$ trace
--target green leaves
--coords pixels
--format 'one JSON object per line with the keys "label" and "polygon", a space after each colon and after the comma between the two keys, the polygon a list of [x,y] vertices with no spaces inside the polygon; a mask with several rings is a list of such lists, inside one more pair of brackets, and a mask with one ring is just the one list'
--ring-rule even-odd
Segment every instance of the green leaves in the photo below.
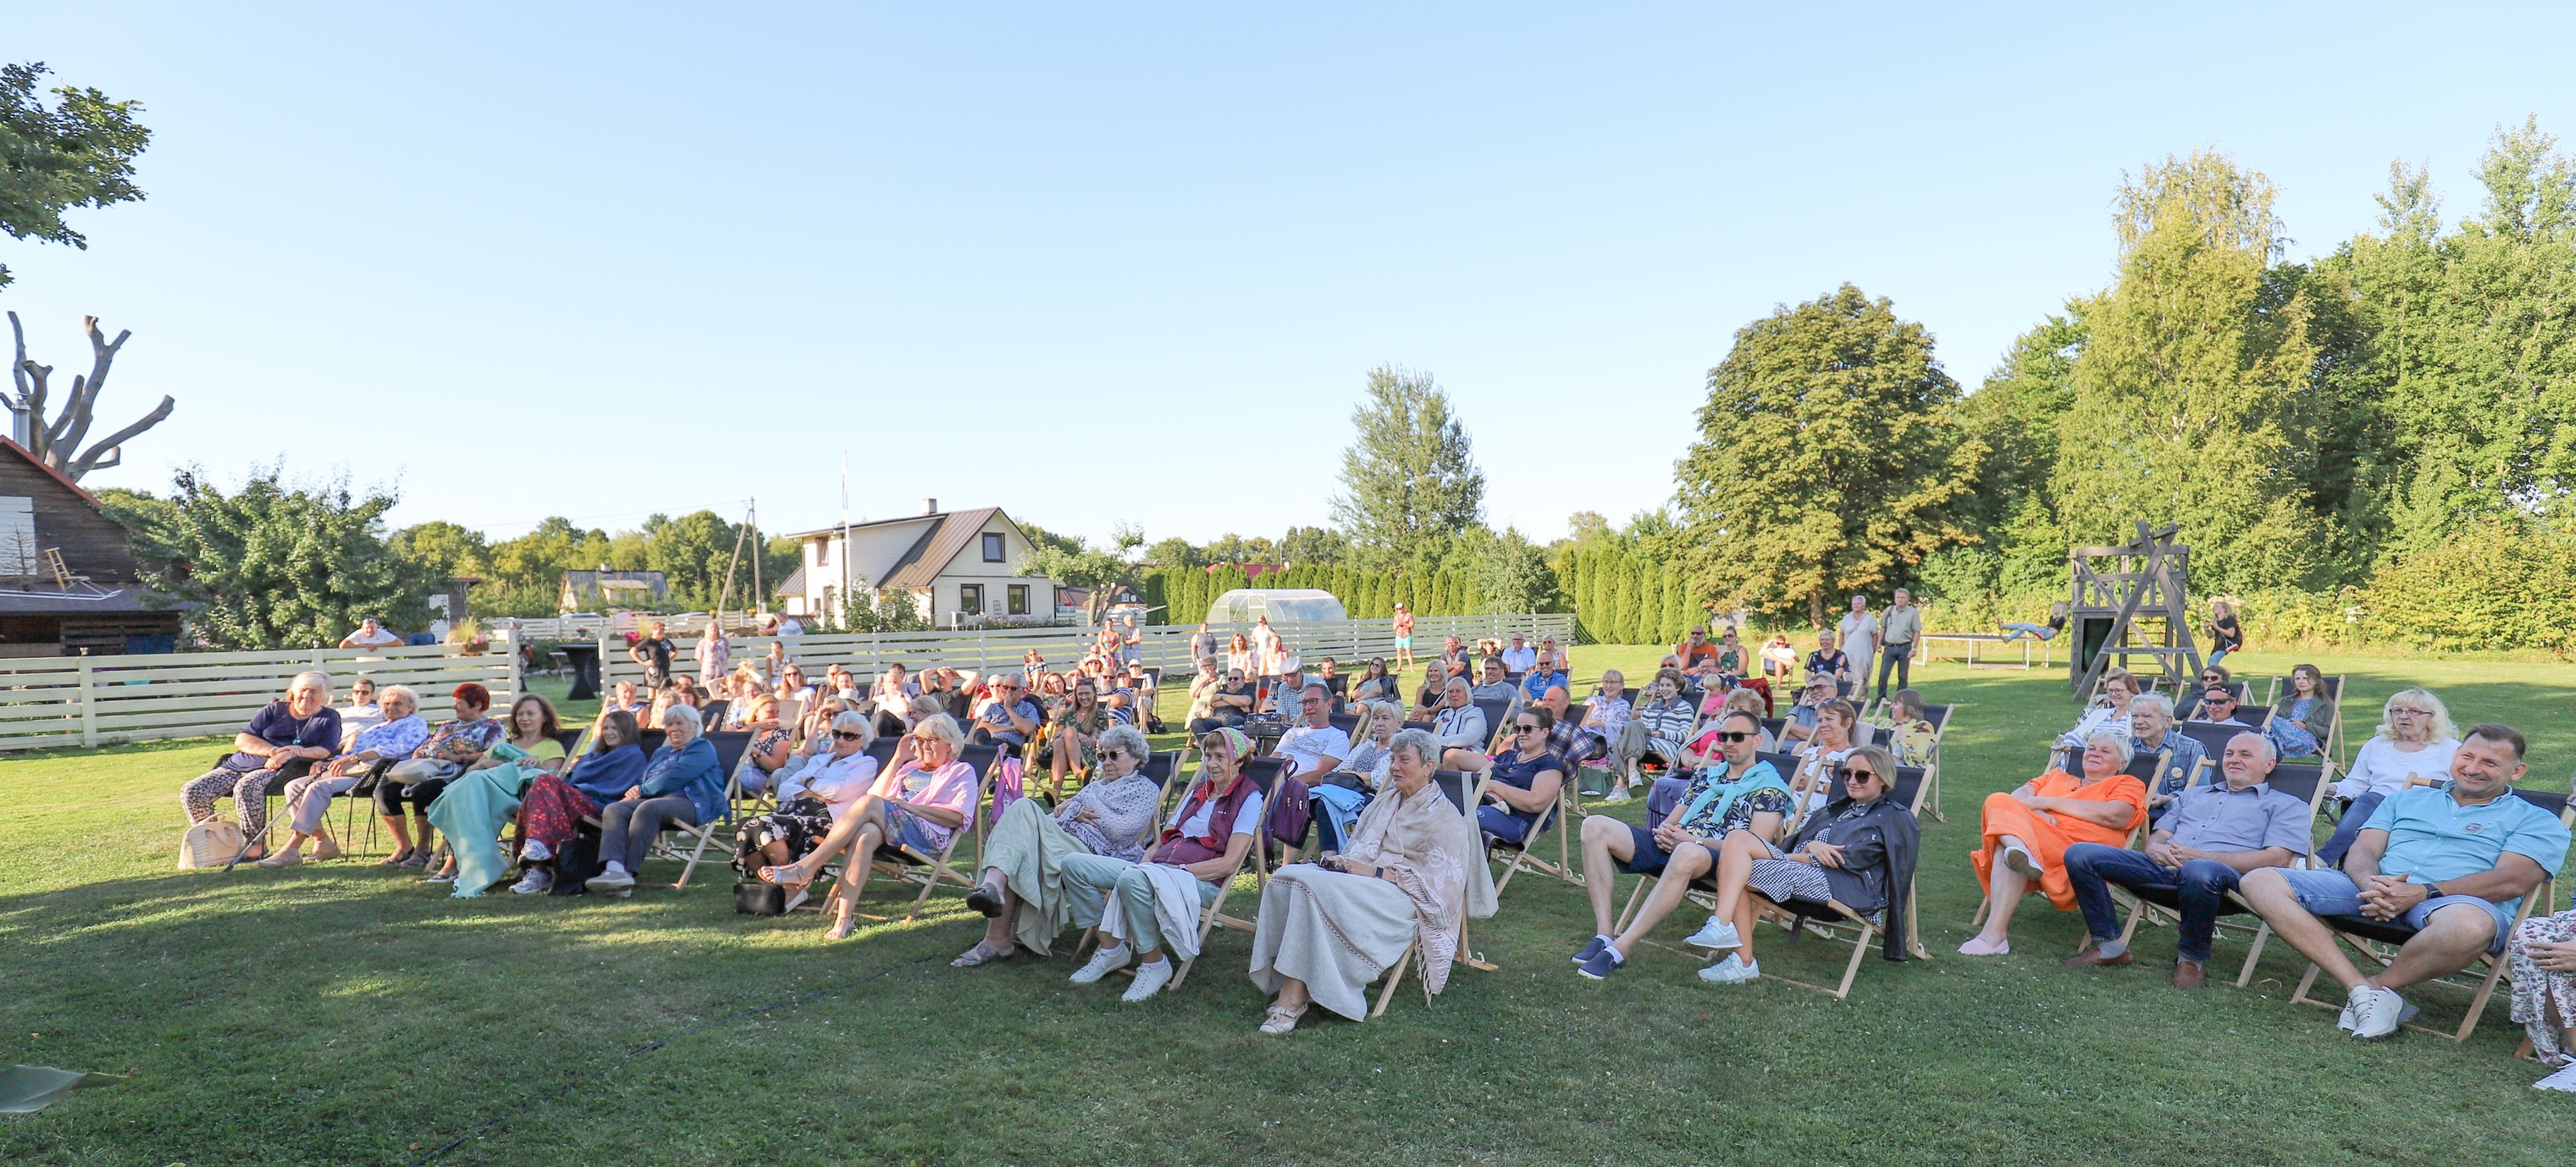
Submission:
{"label": "green leaves", "polygon": [[189,632],[219,649],[305,648],[334,645],[362,619],[372,616],[395,628],[420,628],[428,622],[425,599],[430,584],[415,567],[394,555],[382,535],[382,517],[398,500],[391,491],[353,492],[344,477],[316,485],[289,485],[278,465],[255,470],[238,490],[227,494],[194,468],[179,472],[167,504],[138,495],[124,495],[110,512],[129,520],[147,588],[191,605],[183,616]]}
{"label": "green leaves", "polygon": [[1364,563],[1375,568],[1440,562],[1452,540],[1482,522],[1483,475],[1473,461],[1471,444],[1446,395],[1429,375],[1389,365],[1370,370],[1366,401],[1352,412],[1355,440],[1343,453],[1342,492],[1333,499],[1332,513]]}
{"label": "green leaves", "polygon": [[[133,120],[141,106],[137,101],[112,101],[94,88],[58,87],[51,91],[58,101],[49,106],[38,92],[38,82],[48,71],[42,63],[0,65],[0,231],[14,237],[85,247],[86,239],[63,220],[63,212],[74,207],[101,207],[145,197],[133,180],[134,160],[149,142],[150,131]],[[0,264],[0,288],[11,282],[8,268]]]}

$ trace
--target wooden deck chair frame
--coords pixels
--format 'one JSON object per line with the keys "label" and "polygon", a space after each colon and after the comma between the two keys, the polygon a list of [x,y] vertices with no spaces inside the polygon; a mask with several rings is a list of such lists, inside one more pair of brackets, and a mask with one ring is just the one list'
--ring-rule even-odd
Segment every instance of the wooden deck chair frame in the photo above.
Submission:
{"label": "wooden deck chair frame", "polygon": [[[1469,782],[1463,772],[1443,770],[1435,772],[1434,781],[1443,791],[1444,796],[1463,801],[1462,813],[1468,818],[1470,829],[1475,829],[1475,807],[1480,801],[1487,779]],[[1412,963],[1420,954],[1419,935],[1384,975],[1384,984],[1367,1016],[1372,1019],[1383,1015]],[[1483,960],[1471,951],[1468,942],[1467,920],[1461,919],[1454,963],[1487,971],[1495,971],[1497,966]],[[1450,792],[1453,785],[1459,793],[1454,797]]]}
{"label": "wooden deck chair frame", "polygon": [[[2474,993],[2465,1016],[2456,1031],[2443,1031],[2407,1022],[2403,1028],[2465,1043],[2477,1028],[2499,981],[2505,974],[2507,962],[2505,953],[2481,953],[2471,964],[2459,972],[2420,983]],[[2394,961],[2394,953],[2381,950],[2390,941],[2348,932],[2330,922],[2324,921],[2335,940],[2352,949],[2363,960],[2385,967]],[[2513,922],[2505,929],[2508,938],[2539,905],[2556,901],[2556,872],[2545,871],[2535,885],[2521,897]],[[2323,969],[2311,961],[2292,995],[2293,1003],[2340,1010],[2343,1004],[2309,996]],[[2546,795],[2560,802],[2557,818],[2564,825],[2576,826],[2576,804],[2553,792],[2533,792]],[[2408,785],[2432,784],[2419,778]],[[2534,805],[2546,809],[2545,803],[2534,801]],[[2482,962],[2485,967],[2482,974],[2476,972]]]}
{"label": "wooden deck chair frame", "polygon": [[977,773],[975,794],[969,805],[967,820],[955,831],[937,856],[929,856],[890,838],[881,841],[872,860],[872,870],[903,883],[916,884],[920,888],[902,922],[908,923],[919,917],[934,892],[946,884],[970,891],[976,884],[970,873],[961,873],[952,865],[959,843],[970,836],[976,838],[980,857],[986,804],[1007,751],[997,750],[989,762]]}
{"label": "wooden deck chair frame", "polygon": [[[1918,817],[1927,812],[1934,821],[1947,822],[1941,807],[1942,744],[1956,708],[1956,702],[1927,708],[1927,715],[1933,723],[1934,734],[1931,754],[1926,766],[1925,791],[1920,801],[1929,809],[1918,812]],[[1937,716],[1932,716],[1933,708],[1938,708]]]}
{"label": "wooden deck chair frame", "polygon": [[[1837,985],[1832,988],[1774,974],[1768,976],[1794,986],[1822,992],[1838,1000],[1846,1000],[1860,967],[1883,928],[1838,901],[1829,899],[1812,905],[1833,911],[1833,917],[1813,915],[1803,910],[1806,905],[1777,902],[1748,887],[1747,892],[1756,902],[1758,914],[1781,925],[1794,938],[1803,930],[1837,943],[1850,943],[1854,950]],[[1911,797],[1906,799],[1908,811],[1920,818],[1935,771],[1928,767],[1900,767],[1898,782],[1890,793],[1904,797],[1904,771],[1916,770]],[[1917,892],[1919,869],[1914,880],[1910,880],[1906,908],[1909,953],[1914,959],[1929,960],[1933,957],[1920,938]]]}
{"label": "wooden deck chair frame", "polygon": [[[2231,891],[2227,898],[2236,910],[2222,915],[2216,926],[2220,932],[2242,932],[2252,937],[2248,952],[2232,985],[2241,988],[2249,984],[2271,933],[2269,926],[2237,892]],[[2129,900],[2129,912],[2120,940],[2124,943],[2131,941],[2141,922],[2162,923],[2168,915],[2179,921],[2178,912],[2115,888],[2116,898]],[[2321,763],[2308,802],[2306,821],[2312,838],[2326,795],[2335,781],[2335,770],[2330,761]],[[2189,782],[2189,786],[2201,785],[2205,775],[2214,777],[2214,763],[2204,756],[2199,770]],[[2257,922],[2253,925],[2230,922],[2226,917],[2234,914],[2254,914]],[[2312,869],[2313,854],[2299,856],[2292,866],[2298,869]]]}

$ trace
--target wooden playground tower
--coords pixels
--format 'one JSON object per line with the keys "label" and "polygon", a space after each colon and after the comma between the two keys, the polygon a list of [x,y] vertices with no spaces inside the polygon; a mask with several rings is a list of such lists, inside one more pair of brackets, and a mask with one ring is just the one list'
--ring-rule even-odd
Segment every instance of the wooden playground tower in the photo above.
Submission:
{"label": "wooden playground tower", "polygon": [[2187,599],[2188,548],[2175,542],[2178,523],[2151,530],[2146,522],[2138,521],[2136,538],[2125,545],[2070,548],[2071,588],[2069,611],[2074,650],[2070,655],[2070,680],[2075,693],[2091,694],[2116,655],[2120,667],[2131,669],[2131,657],[2150,657],[2172,692],[2197,677],[2202,662],[2192,636]]}

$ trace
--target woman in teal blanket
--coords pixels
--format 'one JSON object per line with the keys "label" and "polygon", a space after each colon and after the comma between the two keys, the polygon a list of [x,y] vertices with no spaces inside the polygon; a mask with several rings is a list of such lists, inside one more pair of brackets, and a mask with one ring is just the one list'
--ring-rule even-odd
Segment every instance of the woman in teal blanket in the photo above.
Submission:
{"label": "woman in teal blanket", "polygon": [[452,781],[429,807],[428,818],[445,835],[453,852],[447,868],[431,878],[435,882],[454,882],[454,898],[474,898],[506,877],[510,864],[499,843],[500,832],[515,819],[521,798],[539,775],[552,773],[561,767],[566,751],[555,735],[560,729],[555,709],[544,697],[528,692],[514,701],[508,721],[510,737],[493,747],[477,765]]}

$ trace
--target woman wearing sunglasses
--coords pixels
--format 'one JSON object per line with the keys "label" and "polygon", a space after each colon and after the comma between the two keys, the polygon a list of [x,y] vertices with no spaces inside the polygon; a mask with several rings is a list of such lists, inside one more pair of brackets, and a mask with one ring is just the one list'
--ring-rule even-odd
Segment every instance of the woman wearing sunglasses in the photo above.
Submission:
{"label": "woman wearing sunglasses", "polygon": [[1731,952],[1724,961],[1700,970],[1700,979],[1717,984],[1747,984],[1761,975],[1753,946],[1756,896],[1776,904],[1837,902],[1884,928],[1886,960],[1909,960],[1911,942],[1905,931],[1906,905],[1920,843],[1919,825],[1911,813],[1889,796],[1897,767],[1888,750],[1868,745],[1851,750],[1835,773],[1835,796],[1783,846],[1774,846],[1752,832],[1731,833],[1723,843],[1715,877],[1718,888],[1717,911],[1689,944]]}
{"label": "woman wearing sunglasses", "polygon": [[[762,866],[784,866],[809,854],[869,788],[879,769],[878,761],[864,752],[874,737],[872,719],[853,710],[836,715],[821,740],[828,743],[780,781],[776,794],[780,810],[746,819],[737,831],[736,866],[746,877],[754,877]],[[802,883],[786,886],[788,912],[804,900],[808,890]]]}
{"label": "woman wearing sunglasses", "polygon": [[1510,739],[1499,753],[1467,762],[1461,769],[1470,774],[1490,774],[1492,781],[1485,784],[1484,797],[1491,801],[1477,807],[1478,823],[1488,841],[1497,839],[1516,844],[1523,843],[1545,815],[1558,805],[1560,793],[1570,767],[1549,748],[1554,723],[1553,714],[1543,706],[1531,706],[1516,714]]}

